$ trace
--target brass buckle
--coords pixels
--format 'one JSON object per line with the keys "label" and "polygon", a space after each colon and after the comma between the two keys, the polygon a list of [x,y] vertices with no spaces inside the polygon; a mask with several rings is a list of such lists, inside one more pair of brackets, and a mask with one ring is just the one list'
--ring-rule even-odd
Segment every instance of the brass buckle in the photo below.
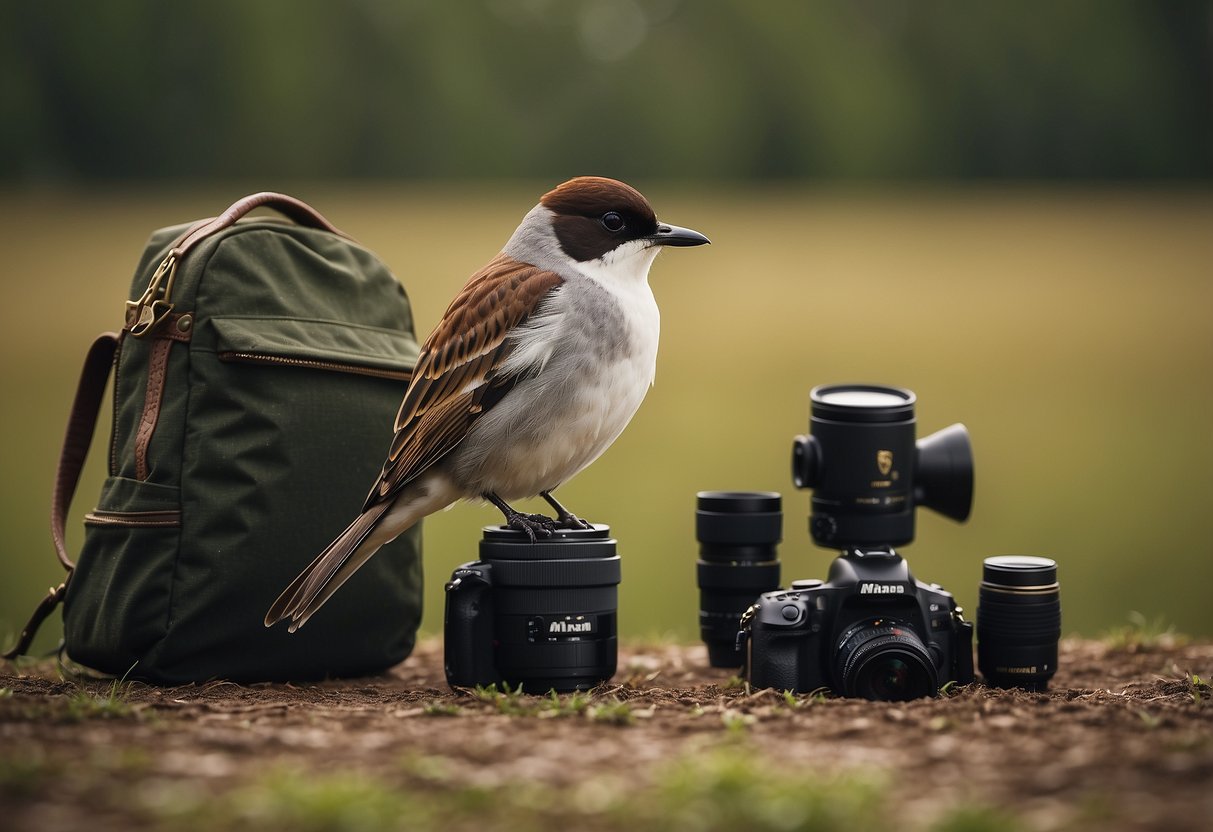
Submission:
{"label": "brass buckle", "polygon": [[175,305],[170,300],[177,267],[177,252],[173,249],[165,258],[156,269],[146,290],[138,301],[127,301],[128,321],[133,320],[129,328],[132,335],[137,338],[145,337],[157,329],[172,312]]}

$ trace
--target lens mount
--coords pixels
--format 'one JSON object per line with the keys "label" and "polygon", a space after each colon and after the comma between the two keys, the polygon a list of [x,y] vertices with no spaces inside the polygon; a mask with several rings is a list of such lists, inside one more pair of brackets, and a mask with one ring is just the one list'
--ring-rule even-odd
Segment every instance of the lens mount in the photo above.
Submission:
{"label": "lens mount", "polygon": [[870,620],[851,628],[840,638],[836,661],[840,691],[844,696],[883,701],[905,701],[935,695],[938,689],[938,673],[930,654],[916,633],[902,622],[879,618]]}

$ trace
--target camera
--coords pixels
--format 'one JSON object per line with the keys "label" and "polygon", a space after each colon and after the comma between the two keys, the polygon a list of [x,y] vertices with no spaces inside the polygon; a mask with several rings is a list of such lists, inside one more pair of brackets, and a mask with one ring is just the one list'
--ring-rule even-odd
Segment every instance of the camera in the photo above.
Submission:
{"label": "camera", "polygon": [[790,589],[763,593],[743,618],[749,682],[755,687],[807,692],[826,687],[843,696],[880,700],[906,700],[933,695],[946,680],[966,684],[973,680],[972,624],[964,620],[951,594],[936,584],[925,584],[914,579],[905,560],[890,547],[849,549],[833,562],[827,581],[803,580],[794,582]]}
{"label": "camera", "polygon": [[447,682],[453,687],[505,685],[531,693],[590,689],[614,676],[617,663],[617,591],[621,576],[620,559],[607,525],[596,525],[589,529],[557,530],[549,537],[533,543],[524,532],[500,526],[485,526],[480,544],[480,559],[457,566],[447,584],[444,629],[444,660]]}
{"label": "camera", "polygon": [[818,386],[811,391],[810,435],[794,439],[791,470],[796,487],[814,489],[809,527],[814,543],[843,551],[832,563],[827,580],[796,580],[789,589],[763,593],[742,618],[738,642],[746,651],[746,675],[751,685],[803,692],[826,687],[841,695],[884,700],[903,700],[934,695],[948,680],[964,684],[973,681],[972,623],[965,621],[952,595],[936,584],[918,582],[894,547],[913,541],[916,507],[922,505],[963,523],[970,513],[973,490],[973,458],[966,428],[958,423],[916,442],[915,394],[903,388],[864,384]]}

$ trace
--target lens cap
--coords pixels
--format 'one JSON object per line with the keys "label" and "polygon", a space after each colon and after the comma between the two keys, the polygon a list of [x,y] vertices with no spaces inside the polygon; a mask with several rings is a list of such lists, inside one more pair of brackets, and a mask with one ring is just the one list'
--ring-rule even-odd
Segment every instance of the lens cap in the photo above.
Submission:
{"label": "lens cap", "polygon": [[595,523],[591,529],[555,529],[547,536],[533,542],[524,531],[503,526],[483,526],[480,547],[480,559],[537,560],[568,558],[608,558],[616,555],[616,541],[610,537],[610,526]]}
{"label": "lens cap", "polygon": [[835,384],[817,386],[810,391],[811,413],[815,417],[844,422],[899,422],[914,418],[915,393],[907,389],[883,385],[865,384]]}
{"label": "lens cap", "polygon": [[983,582],[995,586],[1014,588],[1047,587],[1057,583],[1057,565],[1054,560],[1042,557],[1013,555],[985,558],[983,565]]}

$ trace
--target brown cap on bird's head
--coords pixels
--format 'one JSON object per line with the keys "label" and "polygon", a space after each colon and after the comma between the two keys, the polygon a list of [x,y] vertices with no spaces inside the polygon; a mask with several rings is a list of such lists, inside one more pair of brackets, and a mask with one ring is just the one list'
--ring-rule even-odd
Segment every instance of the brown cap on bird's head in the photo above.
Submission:
{"label": "brown cap on bird's head", "polygon": [[699,245],[709,242],[705,236],[689,230],[659,223],[649,202],[639,191],[623,182],[605,177],[584,176],[568,180],[543,196],[539,203],[553,212],[552,225],[563,251],[577,261],[594,260],[630,241],[647,240],[653,245]]}

